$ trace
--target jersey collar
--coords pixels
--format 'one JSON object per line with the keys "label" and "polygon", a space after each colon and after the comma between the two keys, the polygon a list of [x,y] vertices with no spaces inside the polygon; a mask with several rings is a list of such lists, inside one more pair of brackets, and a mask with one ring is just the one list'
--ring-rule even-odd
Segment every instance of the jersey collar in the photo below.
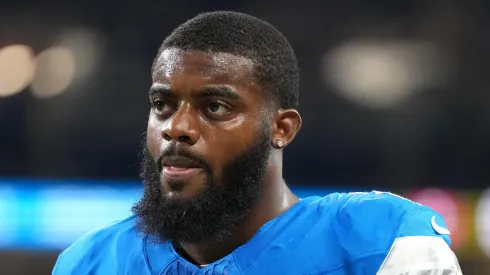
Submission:
{"label": "jersey collar", "polygon": [[[281,215],[273,219],[261,226],[254,236],[246,243],[238,248],[230,254],[223,258],[213,263],[209,264],[200,270],[211,269],[215,269],[222,265],[236,265],[243,273],[252,265],[271,244],[273,241],[287,230],[288,226],[297,216],[301,214],[303,209],[307,206],[309,201],[314,200],[314,198],[307,198],[299,201],[289,209]],[[172,264],[176,264],[186,266],[190,269],[200,269],[191,264],[181,257],[177,253],[169,242],[161,243],[157,243],[151,242],[146,236],[143,242],[143,249],[147,266],[151,274],[160,274]]]}

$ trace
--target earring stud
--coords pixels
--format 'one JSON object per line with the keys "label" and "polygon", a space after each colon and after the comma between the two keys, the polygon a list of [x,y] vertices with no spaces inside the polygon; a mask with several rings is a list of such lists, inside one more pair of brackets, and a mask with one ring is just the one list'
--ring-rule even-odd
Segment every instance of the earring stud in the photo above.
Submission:
{"label": "earring stud", "polygon": [[279,139],[276,143],[276,145],[278,148],[282,148],[283,146],[283,142],[280,140]]}

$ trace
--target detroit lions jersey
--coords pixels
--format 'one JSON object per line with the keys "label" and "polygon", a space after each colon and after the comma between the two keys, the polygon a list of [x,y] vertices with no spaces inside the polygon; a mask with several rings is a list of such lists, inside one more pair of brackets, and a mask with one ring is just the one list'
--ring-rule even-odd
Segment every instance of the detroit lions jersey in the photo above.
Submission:
{"label": "detroit lions jersey", "polygon": [[367,193],[336,193],[323,197],[310,197],[302,199],[286,212],[263,225],[248,242],[220,260],[202,267],[196,266],[187,261],[176,252],[170,243],[153,243],[135,232],[135,216],[88,234],[73,244],[60,255],[53,271],[53,275],[123,274],[127,275],[194,274],[220,275],[247,274],[286,274],[297,275],[318,274],[339,275],[378,274],[382,275],[415,274],[462,274],[457,259],[449,247],[450,242],[449,233],[441,216],[429,208],[392,194],[374,191]]}

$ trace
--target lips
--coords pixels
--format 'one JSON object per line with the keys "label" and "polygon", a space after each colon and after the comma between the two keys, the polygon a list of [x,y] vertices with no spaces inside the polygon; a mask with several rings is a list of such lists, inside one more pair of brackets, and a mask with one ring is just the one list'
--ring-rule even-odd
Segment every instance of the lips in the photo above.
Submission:
{"label": "lips", "polygon": [[163,172],[164,176],[168,178],[180,178],[180,179],[184,178],[189,177],[201,170],[201,166],[196,163],[190,159],[181,157],[169,157],[162,160]]}
{"label": "lips", "polygon": [[187,158],[179,157],[167,157],[169,158],[164,158],[162,161],[162,166],[165,167],[171,167],[174,169],[179,169],[198,168],[202,168],[197,163]]}

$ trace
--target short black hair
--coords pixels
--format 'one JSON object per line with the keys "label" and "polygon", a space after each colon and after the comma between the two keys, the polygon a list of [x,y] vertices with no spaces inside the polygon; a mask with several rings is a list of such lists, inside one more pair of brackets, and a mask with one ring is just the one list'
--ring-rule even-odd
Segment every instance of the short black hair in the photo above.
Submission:
{"label": "short black hair", "polygon": [[262,20],[247,14],[229,11],[214,11],[200,14],[179,26],[165,39],[159,50],[153,65],[153,70],[157,59],[164,50],[173,47],[188,51],[223,52],[241,56],[251,59],[254,63],[255,76],[268,98],[274,100],[278,108],[286,109],[297,109],[299,100],[299,71],[295,54],[288,40],[272,25]]}

